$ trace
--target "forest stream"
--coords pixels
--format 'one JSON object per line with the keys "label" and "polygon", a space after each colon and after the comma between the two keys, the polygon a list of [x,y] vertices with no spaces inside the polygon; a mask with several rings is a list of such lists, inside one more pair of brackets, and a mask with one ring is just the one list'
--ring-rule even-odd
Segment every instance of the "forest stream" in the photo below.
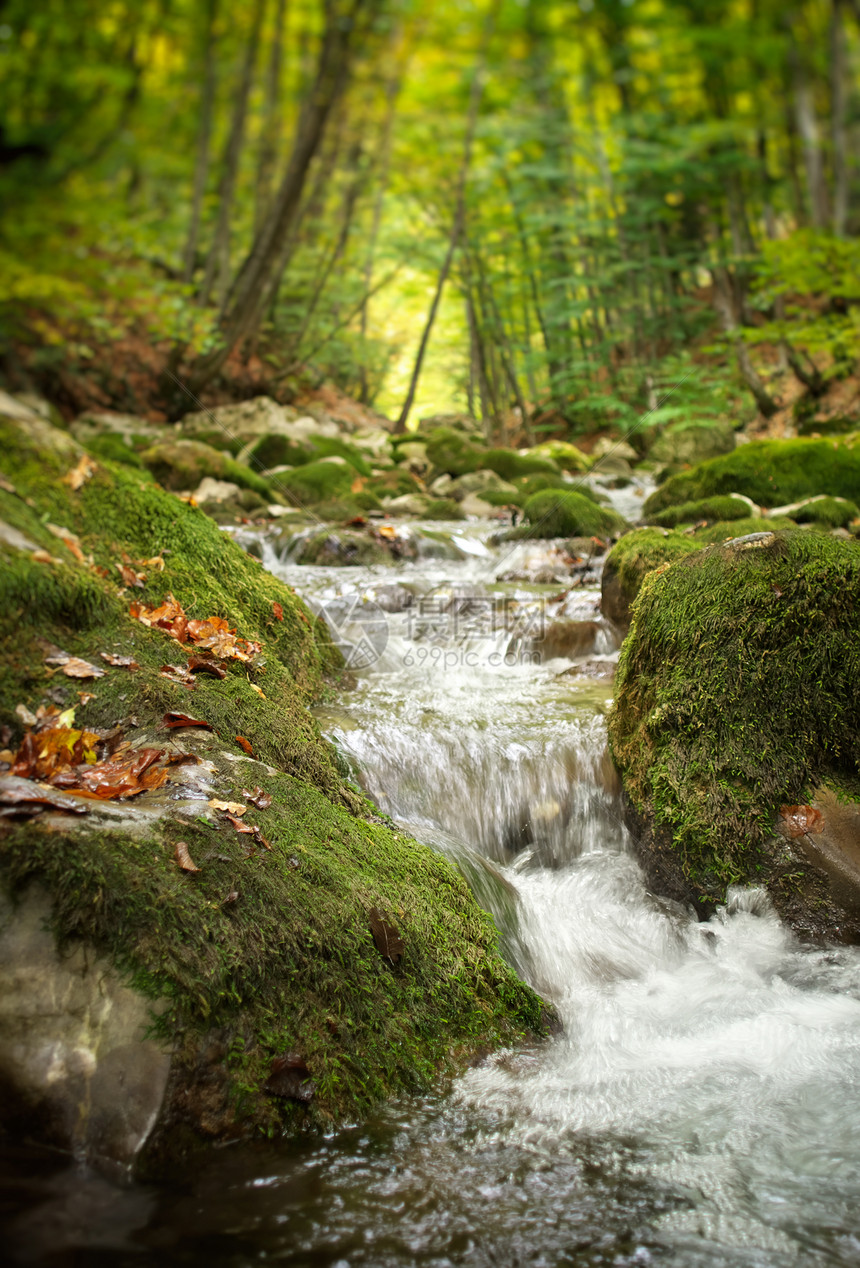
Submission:
{"label": "forest stream", "polygon": [[[391,568],[299,567],[276,555],[264,532],[258,536],[265,563],[329,618],[355,671],[355,686],[318,708],[319,721],[381,812],[459,862],[481,902],[496,917],[505,956],[558,1011],[564,1029],[536,1048],[495,1053],[426,1098],[396,1102],[362,1125],[278,1145],[238,1145],[213,1152],[168,1187],[120,1185],[58,1156],[7,1150],[2,1156],[4,1239],[15,1262],[65,1266],[198,1265],[233,1268],[264,1262],[345,1268],[361,1265],[636,1265],[664,1263],[707,1268],[860,1263],[856,1199],[860,1153],[857,1086],[860,1042],[860,951],[803,948],[771,912],[764,891],[733,891],[728,905],[707,922],[647,892],[624,824],[618,782],[607,754],[605,723],[618,638],[598,614],[599,578],[586,572],[574,588],[495,579],[553,565],[553,543],[490,546],[491,524],[433,525],[417,560]],[[583,639],[553,660],[533,654],[536,638],[560,622],[582,622]]]}

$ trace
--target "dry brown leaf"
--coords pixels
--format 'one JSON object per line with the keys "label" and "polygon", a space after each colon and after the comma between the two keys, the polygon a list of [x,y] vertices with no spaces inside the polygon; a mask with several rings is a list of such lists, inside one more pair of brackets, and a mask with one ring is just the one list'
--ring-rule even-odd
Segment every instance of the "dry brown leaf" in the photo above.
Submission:
{"label": "dry brown leaf", "polygon": [[205,673],[221,680],[226,677],[226,670],[215,660],[209,657],[199,656],[189,656],[187,664],[189,674]]}
{"label": "dry brown leaf", "polygon": [[823,817],[821,811],[810,805],[781,806],[779,813],[782,820],[782,826],[786,834],[793,839],[809,833],[819,833],[823,831]]}
{"label": "dry brown leaf", "polygon": [[368,914],[369,921],[373,939],[378,951],[392,966],[396,966],[402,957],[404,949],[404,943],[395,926],[376,908],[372,908]]}
{"label": "dry brown leaf", "polygon": [[43,549],[36,549],[29,558],[37,562],[55,565],[59,564],[63,562]]}
{"label": "dry brown leaf", "polygon": [[249,757],[255,757],[254,753],[253,746],[247,738],[240,735],[235,736],[236,742]]}
{"label": "dry brown leaf", "polygon": [[266,699],[265,694],[259,686],[253,683],[249,683],[249,685],[254,692],[262,699]]}
{"label": "dry brown leaf", "polygon": [[199,873],[201,869],[195,865],[191,857],[187,844],[183,841],[179,841],[175,843],[174,857],[176,862],[180,869],[189,873]]}
{"label": "dry brown leaf", "polygon": [[177,685],[183,686],[192,691],[196,686],[196,682],[194,676],[187,670],[185,666],[177,665],[163,665],[160,670],[161,674]]}
{"label": "dry brown leaf", "polygon": [[258,830],[255,825],[251,825],[244,822],[229,812],[224,812],[226,818],[236,830],[237,832],[248,835],[254,835]]}
{"label": "dry brown leaf", "polygon": [[81,705],[85,705],[95,698],[95,694],[87,691],[83,691],[78,693],[79,698]]}
{"label": "dry brown leaf", "polygon": [[34,726],[37,721],[36,716],[23,704],[18,704],[15,709],[16,714],[26,726]]}
{"label": "dry brown leaf", "polygon": [[48,522],[45,526],[52,534],[62,541],[76,559],[80,562],[85,562],[85,557],[81,546],[79,537],[70,530],[64,527],[55,525]]}
{"label": "dry brown leaf", "polygon": [[270,808],[272,801],[272,794],[265,792],[261,787],[257,786],[251,791],[242,788],[242,794],[245,798],[259,809],[264,810]]}
{"label": "dry brown leaf", "polygon": [[78,491],[97,469],[96,465],[88,455],[84,454],[76,465],[62,478],[64,483],[68,484],[73,491]]}
{"label": "dry brown leaf", "polygon": [[42,809],[46,807],[78,814],[88,814],[88,807],[77,799],[43,784],[9,774],[1,774],[0,779],[0,813],[7,815],[40,813]]}
{"label": "dry brown leaf", "polygon": [[196,719],[188,715],[182,713],[170,711],[164,714],[162,720],[164,725],[170,729],[176,729],[186,727],[204,729],[211,731],[213,730],[211,724],[201,719]]}
{"label": "dry brown leaf", "polygon": [[247,806],[241,803],[229,801],[225,801],[214,798],[209,800],[208,804],[216,810],[223,811],[236,816],[241,816],[245,814],[247,810]]}
{"label": "dry brown leaf", "polygon": [[112,653],[101,652],[100,657],[108,664],[114,667],[126,668],[132,672],[139,670],[140,666],[133,656],[123,656]]}
{"label": "dry brown leaf", "polygon": [[283,608],[281,604],[277,602],[273,602],[272,606],[274,618],[279,621],[283,621],[284,617],[283,612]]}
{"label": "dry brown leaf", "polygon": [[125,564],[117,563],[116,567],[120,574],[124,586],[132,588],[144,588],[146,577],[145,573],[136,571],[132,568]]}
{"label": "dry brown leaf", "polygon": [[60,668],[67,677],[81,679],[99,678],[105,675],[104,670],[80,658],[71,656],[65,653],[60,653],[45,658],[45,663],[52,667]]}

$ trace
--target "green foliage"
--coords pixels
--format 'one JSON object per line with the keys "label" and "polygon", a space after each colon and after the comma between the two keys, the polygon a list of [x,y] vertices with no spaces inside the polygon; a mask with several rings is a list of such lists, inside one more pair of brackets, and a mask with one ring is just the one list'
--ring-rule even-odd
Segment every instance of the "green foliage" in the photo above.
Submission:
{"label": "green foliage", "polygon": [[855,706],[860,657],[855,618],[860,600],[860,545],[815,532],[794,531],[778,535],[763,546],[742,549],[713,546],[647,576],[633,610],[633,624],[621,652],[609,733],[612,751],[636,810],[666,838],[697,892],[720,899],[728,882],[752,882],[779,805],[800,802],[804,789],[834,770],[856,778],[860,761]]}
{"label": "green foliage", "polygon": [[672,506],[716,496],[739,493],[766,507],[773,507],[793,502],[806,496],[824,493],[856,500],[860,488],[860,446],[845,442],[801,438],[796,440],[755,441],[742,446],[730,454],[710,460],[691,470],[671,477],[646,500],[642,513],[646,517]]}

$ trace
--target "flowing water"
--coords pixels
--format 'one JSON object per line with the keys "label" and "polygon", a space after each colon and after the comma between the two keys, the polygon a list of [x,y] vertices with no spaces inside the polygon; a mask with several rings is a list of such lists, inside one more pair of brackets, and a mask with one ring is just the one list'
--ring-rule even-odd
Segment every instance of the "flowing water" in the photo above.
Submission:
{"label": "flowing water", "polygon": [[[9,1248],[17,1262],[62,1265],[210,1265],[227,1268],[270,1262],[319,1268],[604,1265],[860,1265],[860,952],[803,948],[780,924],[760,891],[738,891],[709,923],[647,893],[621,817],[618,784],[606,752],[605,726],[617,640],[599,616],[596,577],[586,566],[570,577],[570,562],[547,544],[491,548],[488,525],[471,525],[420,538],[421,558],[395,568],[300,568],[263,547],[266,562],[327,616],[356,668],[355,687],[319,712],[320,722],[375,802],[419,838],[455,857],[500,927],[505,954],[562,1016],[564,1032],[532,1050],[499,1053],[434,1095],[389,1106],[370,1123],[321,1139],[216,1153],[170,1190],[134,1186],[121,1189],[86,1171],[22,1153],[3,1158]],[[556,571],[562,584],[529,584]]]}

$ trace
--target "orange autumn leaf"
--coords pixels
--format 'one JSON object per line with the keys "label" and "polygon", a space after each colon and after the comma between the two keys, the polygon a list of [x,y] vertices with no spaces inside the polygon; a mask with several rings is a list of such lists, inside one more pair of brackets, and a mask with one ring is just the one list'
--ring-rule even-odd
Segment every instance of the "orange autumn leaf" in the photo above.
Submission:
{"label": "orange autumn leaf", "polygon": [[283,608],[281,604],[277,602],[273,602],[272,606],[273,614],[276,620],[281,621],[284,619]]}
{"label": "orange autumn leaf", "polygon": [[73,491],[78,491],[97,469],[96,465],[88,455],[84,454],[76,465],[62,478],[63,482],[69,485]]}
{"label": "orange autumn leaf", "polygon": [[238,735],[235,738],[236,742],[249,757],[255,757],[252,743],[245,737]]}

